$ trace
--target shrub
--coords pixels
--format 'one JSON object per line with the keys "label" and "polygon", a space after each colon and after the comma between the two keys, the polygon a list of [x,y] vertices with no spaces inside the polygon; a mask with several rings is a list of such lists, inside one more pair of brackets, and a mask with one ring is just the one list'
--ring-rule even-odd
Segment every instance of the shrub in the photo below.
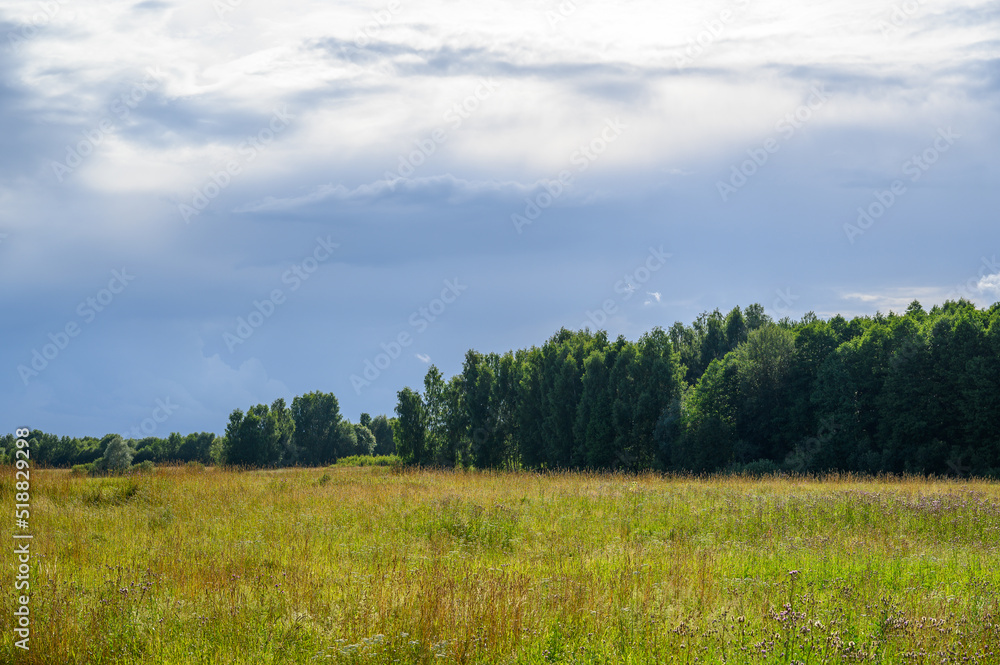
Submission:
{"label": "shrub", "polygon": [[142,461],[138,464],[132,466],[131,470],[138,473],[151,473],[155,470],[155,466],[152,460],[147,460]]}
{"label": "shrub", "polygon": [[120,436],[116,435],[108,442],[103,457],[107,470],[114,472],[120,472],[128,470],[130,468],[133,456],[133,452]]}
{"label": "shrub", "polygon": [[71,471],[71,476],[84,477],[89,476],[94,467],[94,463],[90,463],[88,464],[77,464],[72,466]]}
{"label": "shrub", "polygon": [[205,467],[201,462],[197,461],[188,461],[185,465],[185,469],[190,472],[199,472],[203,471]]}
{"label": "shrub", "polygon": [[385,467],[394,466],[400,462],[400,458],[396,455],[384,455],[380,456],[362,455],[356,455],[341,458],[337,460],[336,465],[339,466],[364,467],[369,466],[376,466]]}

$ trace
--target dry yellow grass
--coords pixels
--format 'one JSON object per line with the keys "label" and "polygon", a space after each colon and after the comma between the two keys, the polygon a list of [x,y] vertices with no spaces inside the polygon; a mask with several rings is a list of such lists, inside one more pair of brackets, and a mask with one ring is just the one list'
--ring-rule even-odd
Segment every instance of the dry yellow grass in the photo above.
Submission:
{"label": "dry yellow grass", "polygon": [[[1000,486],[984,482],[916,479],[774,479],[405,471],[369,467],[242,472],[161,469],[151,476],[76,479],[63,470],[32,471],[33,631],[31,652],[14,654],[23,663],[299,663],[326,662],[404,663],[911,662],[997,662],[1000,523]],[[12,557],[5,554],[3,615],[10,618],[14,609]],[[12,470],[4,469],[1,500],[13,506]],[[14,660],[12,630],[4,629],[2,658]]]}

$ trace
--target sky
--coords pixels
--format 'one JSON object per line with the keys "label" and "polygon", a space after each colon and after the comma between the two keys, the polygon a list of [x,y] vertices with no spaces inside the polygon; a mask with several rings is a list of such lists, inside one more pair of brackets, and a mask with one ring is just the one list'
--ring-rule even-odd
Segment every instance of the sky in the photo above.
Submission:
{"label": "sky", "polygon": [[692,321],[702,312],[760,303],[773,318],[901,312],[915,298],[927,307],[961,296],[985,307],[1000,298],[1000,166],[1000,6],[996,2],[829,0],[805,3],[752,0],[663,2],[381,0],[375,3],[241,0],[72,3],[62,0],[6,0],[0,10],[0,430],[30,427],[62,435],[223,433],[230,411],[318,390],[336,394],[345,417],[392,412],[401,387],[419,387],[431,362],[447,376],[459,372],[466,349],[495,353],[540,344],[562,327],[602,329],[634,339],[654,327]]}

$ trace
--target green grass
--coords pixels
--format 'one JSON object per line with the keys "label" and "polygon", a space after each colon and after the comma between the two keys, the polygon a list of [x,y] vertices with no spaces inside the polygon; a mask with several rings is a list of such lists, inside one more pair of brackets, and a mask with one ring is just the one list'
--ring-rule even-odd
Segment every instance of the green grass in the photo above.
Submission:
{"label": "green grass", "polygon": [[[524,474],[409,471],[377,466],[249,472],[164,470],[121,478],[81,478],[64,471],[32,471],[33,649],[13,662],[74,664],[137,663],[848,663],[1000,663],[1000,486],[986,482],[907,479],[660,478],[590,474]],[[0,486],[3,505],[14,506],[13,470],[6,468]],[[12,662],[12,635],[6,628],[0,641],[0,662]],[[6,553],[1,586],[13,590],[13,557]],[[4,591],[2,616],[13,615],[13,591]]]}

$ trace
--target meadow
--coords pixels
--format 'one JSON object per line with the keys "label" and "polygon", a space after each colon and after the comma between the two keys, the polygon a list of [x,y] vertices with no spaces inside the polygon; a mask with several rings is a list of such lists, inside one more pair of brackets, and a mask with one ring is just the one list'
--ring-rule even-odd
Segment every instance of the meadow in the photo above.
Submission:
{"label": "meadow", "polygon": [[[65,665],[213,663],[1000,663],[1000,485],[981,481],[913,478],[676,477],[577,473],[551,474],[409,470],[372,466],[237,472],[213,469],[162,468],[149,475],[101,478],[76,477],[63,470],[32,470],[32,650],[15,653],[9,620],[14,610],[14,557],[3,547],[1,661]],[[13,469],[4,468],[0,491],[3,506],[14,506]]]}

